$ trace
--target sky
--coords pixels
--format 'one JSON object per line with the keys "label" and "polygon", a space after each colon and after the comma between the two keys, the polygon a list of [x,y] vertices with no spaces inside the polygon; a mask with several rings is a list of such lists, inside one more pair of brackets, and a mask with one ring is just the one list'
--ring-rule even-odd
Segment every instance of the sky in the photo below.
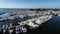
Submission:
{"label": "sky", "polygon": [[0,0],[0,8],[60,8],[60,0]]}

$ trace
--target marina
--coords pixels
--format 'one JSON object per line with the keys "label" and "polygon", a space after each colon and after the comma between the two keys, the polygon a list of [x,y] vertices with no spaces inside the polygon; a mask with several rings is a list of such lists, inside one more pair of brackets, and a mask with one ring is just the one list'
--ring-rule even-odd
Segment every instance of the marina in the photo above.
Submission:
{"label": "marina", "polygon": [[[0,33],[3,34],[23,34],[27,33],[25,34],[32,32],[30,33],[35,33],[33,32],[34,30],[37,31],[36,29],[38,29],[39,28],[38,32],[39,31],[41,28],[39,27],[42,27],[42,29],[45,27],[43,26],[47,26],[44,24],[49,23],[50,20],[54,18],[52,17],[60,17],[58,16],[59,14],[59,10],[57,13],[54,11],[50,10],[46,12],[47,11],[43,12],[39,11],[41,12],[38,11],[36,14],[36,11],[29,11],[31,10],[25,12],[23,11],[17,11],[17,13],[13,11],[11,12],[5,12],[5,13],[0,15]],[[56,22],[52,20],[51,23],[54,22]],[[42,31],[43,31],[45,30],[42,30],[41,33],[44,33]],[[51,11],[52,11],[52,12],[51,13]],[[50,26],[46,25],[49,26],[47,28]],[[36,32],[36,33],[37,33],[37,32]]]}
{"label": "marina", "polygon": [[[32,11],[29,11],[25,13],[24,12],[20,12],[21,13],[17,12],[16,14],[15,12],[10,12],[11,13],[7,12],[7,13],[0,15],[0,31],[2,34],[8,34],[9,33],[10,34],[14,33],[15,32],[15,34],[19,34],[19,33],[27,33],[28,32],[28,29],[32,30],[32,29],[35,29],[38,28],[41,25],[52,18],[53,15],[48,14],[48,15],[45,15],[45,14],[40,14],[40,12],[39,13],[36,13]],[[7,33],[8,30],[8,33]],[[7,16],[5,17],[5,16]],[[47,14],[47,13],[46,14]]]}
{"label": "marina", "polygon": [[[26,33],[27,31],[26,27],[25,28],[23,28],[25,25],[28,25],[30,27],[30,29],[39,27],[40,24],[42,24],[42,22],[36,22],[36,24],[32,23],[32,21],[31,21],[32,19],[19,23],[19,25],[16,26],[12,26],[11,24],[9,28],[8,26],[4,27],[5,25],[3,25],[3,28],[0,28],[3,29],[3,33],[5,33],[6,31],[8,29],[10,33],[12,33],[14,29],[10,30],[10,28],[14,28],[14,27],[16,28],[15,30],[16,30],[16,33],[20,33],[21,32],[21,33],[23,32],[23,33]],[[50,16],[46,17],[46,19],[44,18],[45,20],[43,22],[49,20],[52,16],[49,17]],[[43,20],[42,18],[38,17]],[[33,21],[35,21],[36,18]],[[27,23],[29,21],[29,23]],[[46,19],[48,19],[46,20]],[[21,27],[21,26],[23,26]],[[33,27],[31,28],[31,27]],[[5,28],[7,28],[5,29]],[[43,17],[43,16],[42,16]],[[38,19],[38,18],[37,18]],[[20,30],[21,29],[21,30]]]}
{"label": "marina", "polygon": [[60,0],[0,0],[0,34],[60,34]]}

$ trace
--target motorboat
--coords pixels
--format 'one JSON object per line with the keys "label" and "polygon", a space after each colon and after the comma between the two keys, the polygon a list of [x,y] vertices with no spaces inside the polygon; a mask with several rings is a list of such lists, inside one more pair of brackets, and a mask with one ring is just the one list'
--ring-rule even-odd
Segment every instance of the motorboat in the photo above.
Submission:
{"label": "motorboat", "polygon": [[35,24],[31,21],[29,21],[27,25],[32,27],[35,28],[40,26],[36,24]]}
{"label": "motorboat", "polygon": [[35,23],[39,25],[43,23],[38,19],[34,21],[36,22]]}
{"label": "motorboat", "polygon": [[16,34],[19,34],[20,32],[20,28],[18,27],[16,27]]}
{"label": "motorboat", "polygon": [[12,33],[14,29],[12,28],[8,28],[9,33],[11,34]]}
{"label": "motorboat", "polygon": [[23,27],[22,28],[22,32],[25,33],[27,32],[27,28]]}

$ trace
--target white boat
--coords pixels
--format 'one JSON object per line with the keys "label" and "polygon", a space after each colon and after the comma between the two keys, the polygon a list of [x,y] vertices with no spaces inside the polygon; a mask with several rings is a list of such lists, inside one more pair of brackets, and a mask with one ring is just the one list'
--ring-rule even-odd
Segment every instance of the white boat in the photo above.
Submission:
{"label": "white boat", "polygon": [[10,27],[12,27],[12,23],[10,23]]}
{"label": "white boat", "polygon": [[19,27],[16,27],[16,34],[19,34],[20,33],[19,29],[20,31]]}
{"label": "white boat", "polygon": [[39,25],[43,23],[38,19],[34,22]]}
{"label": "white boat", "polygon": [[35,24],[31,21],[28,21],[30,22],[26,25],[33,27],[34,28],[39,27],[39,25]]}
{"label": "white boat", "polygon": [[5,25],[3,25],[2,28],[5,28]]}
{"label": "white boat", "polygon": [[60,16],[59,14],[58,16]]}
{"label": "white boat", "polygon": [[24,15],[20,15],[20,18],[24,18]]}
{"label": "white boat", "polygon": [[10,28],[9,33],[12,33],[14,31],[11,29]]}
{"label": "white boat", "polygon": [[23,28],[22,26],[22,32],[25,33],[27,32],[27,28]]}
{"label": "white boat", "polygon": [[7,32],[6,31],[6,28],[3,28],[3,33]]}

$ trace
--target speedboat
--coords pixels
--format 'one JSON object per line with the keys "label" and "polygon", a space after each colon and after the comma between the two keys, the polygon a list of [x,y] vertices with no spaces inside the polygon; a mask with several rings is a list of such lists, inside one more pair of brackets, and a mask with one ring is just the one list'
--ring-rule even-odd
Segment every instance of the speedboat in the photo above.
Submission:
{"label": "speedboat", "polygon": [[22,27],[22,32],[25,33],[27,32],[27,28]]}
{"label": "speedboat", "polygon": [[38,19],[34,21],[36,22],[35,23],[39,25],[42,24],[40,20]]}
{"label": "speedboat", "polygon": [[27,25],[34,28],[39,27],[39,25],[35,24],[31,21],[29,21]]}
{"label": "speedboat", "polygon": [[14,29],[12,28],[10,28],[8,29],[10,34],[12,33]]}
{"label": "speedboat", "polygon": [[20,28],[18,27],[16,27],[16,34],[19,34],[20,32]]}

